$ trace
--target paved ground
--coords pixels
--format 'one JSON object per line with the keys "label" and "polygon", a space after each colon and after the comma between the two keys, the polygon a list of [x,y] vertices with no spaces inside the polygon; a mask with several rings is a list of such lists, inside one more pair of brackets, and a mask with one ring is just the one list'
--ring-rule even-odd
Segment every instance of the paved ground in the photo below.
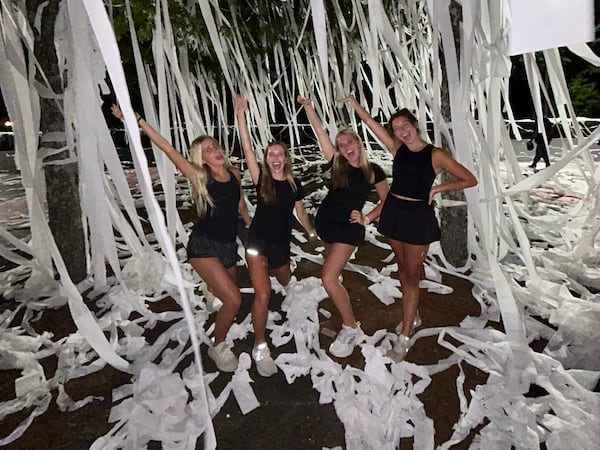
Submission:
{"label": "paved ground", "polygon": [[[281,372],[268,379],[261,378],[253,366],[249,373],[254,381],[253,387],[261,407],[243,416],[232,396],[213,421],[220,449],[320,449],[328,447],[344,446],[344,429],[331,404],[321,405],[308,377],[301,378],[289,386]],[[111,393],[114,388],[129,382],[129,376],[108,367],[99,372],[67,383],[64,388],[75,401],[91,395],[104,397],[104,401],[95,401],[74,412],[61,413],[55,405],[56,391],[47,412],[36,419],[23,436],[7,449],[87,449],[97,438],[106,434],[111,428],[108,418],[111,406]],[[451,296],[422,292],[420,309],[424,327],[456,325],[467,315],[479,315],[479,304],[471,297],[471,284],[460,279],[445,275],[443,282],[455,289]],[[453,367],[432,377],[432,383],[420,397],[427,415],[435,422],[435,444],[447,441],[457,420],[459,409],[456,387],[457,368]],[[369,335],[382,328],[394,329],[401,315],[401,303],[385,306],[368,290],[369,283],[361,276],[353,272],[344,272],[344,283],[350,293],[357,318],[361,321],[364,331]],[[450,351],[438,346],[434,337],[419,339],[408,353],[407,360],[417,364],[432,364],[448,356]],[[38,331],[52,331],[56,339],[75,331],[67,309],[45,311],[42,320],[35,325]],[[380,267],[388,252],[366,243],[357,252],[356,263]],[[14,379],[21,375],[18,371],[3,371],[0,380],[0,401],[14,399]],[[464,390],[468,394],[473,387],[485,382],[487,375],[466,364]],[[333,313],[331,318],[321,322],[321,330],[339,330],[342,322],[332,303],[327,299],[320,305]],[[298,279],[319,275],[320,265],[302,260],[295,273]],[[15,428],[27,414],[14,414],[2,422],[2,436]],[[358,349],[351,356],[338,362],[362,368],[365,362]],[[253,343],[251,335],[246,341],[236,342],[235,352],[250,352]],[[243,305],[238,318],[244,318],[251,308],[252,295],[244,295]],[[229,380],[229,375],[222,375],[210,385],[217,393]],[[238,272],[240,286],[250,286],[247,271],[243,267]],[[203,358],[207,371],[217,370],[202,348]],[[274,356],[280,353],[294,351],[293,342],[286,346],[273,350]],[[271,309],[278,309],[283,298],[277,294],[272,297]],[[44,362],[48,375],[54,372],[55,360],[49,359]],[[321,347],[327,348],[332,339],[322,334]],[[412,449],[412,440],[402,440],[401,449]],[[304,244],[303,250],[311,251],[320,243]],[[160,332],[158,328],[149,334],[149,341]],[[177,305],[165,303],[162,307],[173,310]],[[158,443],[151,448],[161,448]]]}
{"label": "paved ground", "polygon": [[[242,415],[232,395],[213,421],[220,449],[320,449],[324,447],[344,446],[344,430],[331,404],[322,405],[318,404],[318,393],[313,389],[309,378],[305,377],[289,385],[281,372],[268,379],[261,378],[253,367],[249,373],[254,380],[253,388],[261,406],[247,415]],[[95,401],[81,409],[70,413],[61,413],[52,401],[49,411],[36,419],[23,437],[6,449],[86,449],[98,437],[108,432],[111,426],[107,423],[112,389],[128,381],[128,376],[109,367],[99,372],[67,383],[65,388],[75,401],[90,395],[104,396],[104,401]],[[469,282],[448,276],[443,280],[456,290],[452,295],[442,295],[423,292],[421,310],[424,326],[440,326],[456,324],[466,316],[479,314],[479,305],[471,298]],[[432,383],[420,398],[423,402],[428,416],[434,420],[436,432],[435,443],[447,441],[458,416],[458,401],[455,383],[457,369],[450,369],[433,377]],[[368,283],[359,275],[352,272],[344,272],[344,282],[353,298],[356,316],[361,320],[363,329],[370,334],[382,327],[394,329],[400,313],[400,305],[384,306],[368,290]],[[433,338],[419,339],[409,352],[407,360],[419,364],[429,364],[448,356],[448,351],[438,346]],[[52,330],[57,337],[75,330],[69,320],[64,320],[66,310],[46,311],[42,321],[35,325],[41,329]],[[17,371],[4,372],[0,384],[0,401],[14,398],[14,379],[20,375]],[[484,374],[466,365],[465,391],[485,381]],[[359,251],[356,261],[361,262],[382,257],[384,252],[366,244]],[[318,275],[319,265],[302,261],[296,272],[298,278]],[[350,357],[339,362],[360,367],[364,364],[360,351],[356,350]],[[335,312],[332,318],[321,323],[322,329],[339,330],[340,318]],[[236,352],[250,352],[253,340],[250,335],[245,341],[236,342]],[[12,430],[20,419],[16,414],[3,422],[3,430]],[[229,375],[222,375],[210,385],[218,392],[229,379]],[[245,295],[240,318],[244,318],[251,306],[251,295]],[[275,354],[294,351],[293,342],[286,346],[273,350]],[[212,362],[202,349],[207,371],[216,370]],[[283,298],[277,294],[273,297],[271,307],[277,310]],[[248,283],[246,271],[242,268],[239,272],[240,284]],[[323,334],[320,342],[325,348],[332,340]],[[321,305],[331,311],[335,311],[330,301],[326,299]],[[402,448],[412,448],[412,440],[402,441]],[[50,370],[53,363],[50,359],[46,364]]]}

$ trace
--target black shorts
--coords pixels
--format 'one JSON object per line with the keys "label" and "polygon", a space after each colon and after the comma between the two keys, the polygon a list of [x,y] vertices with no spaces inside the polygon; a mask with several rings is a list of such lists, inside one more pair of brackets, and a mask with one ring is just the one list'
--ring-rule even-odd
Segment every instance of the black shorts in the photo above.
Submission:
{"label": "black shorts", "polygon": [[335,243],[343,243],[356,246],[363,242],[365,234],[365,230],[363,226],[357,223],[350,223],[350,217],[340,218],[326,208],[319,208],[315,220],[315,225],[317,233],[320,239],[328,244]]}
{"label": "black shorts", "polygon": [[234,266],[237,260],[237,243],[236,241],[224,243],[210,239],[193,230],[189,238],[188,244],[186,249],[188,260],[194,258],[204,258],[217,257],[227,269]]}
{"label": "black shorts", "polygon": [[386,198],[379,221],[378,231],[385,236],[398,241],[416,245],[425,245],[439,240],[441,235],[439,225],[435,213],[433,205],[429,205],[426,201],[413,201],[400,199],[389,193]]}
{"label": "black shorts", "polygon": [[290,262],[290,243],[275,243],[266,238],[249,233],[246,248],[246,253],[251,256],[256,254],[267,257],[269,270],[276,269]]}

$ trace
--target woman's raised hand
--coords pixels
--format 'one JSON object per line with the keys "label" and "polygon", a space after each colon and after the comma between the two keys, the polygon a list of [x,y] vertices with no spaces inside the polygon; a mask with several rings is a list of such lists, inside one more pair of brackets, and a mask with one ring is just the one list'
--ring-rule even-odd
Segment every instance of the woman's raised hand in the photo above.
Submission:
{"label": "woman's raised hand", "polygon": [[346,96],[337,100],[337,102],[342,103],[350,103],[356,100],[353,94],[350,94]]}
{"label": "woman's raised hand", "polygon": [[[122,121],[124,121],[124,116],[122,110],[115,104],[114,103],[111,107],[111,111],[114,116],[118,119]],[[136,112],[135,111],[136,120],[137,118],[138,122],[143,118],[141,115]]]}
{"label": "woman's raised hand", "polygon": [[248,108],[248,102],[246,98],[241,94],[236,94],[235,99],[235,109],[236,113],[241,113],[245,112]]}
{"label": "woman's raised hand", "polygon": [[312,104],[311,100],[309,99],[304,98],[302,95],[298,95],[297,100],[302,106],[308,106]]}
{"label": "woman's raised hand", "polygon": [[345,95],[347,96],[338,99],[338,103],[350,103],[353,107],[356,103],[357,105],[356,97],[352,94]]}

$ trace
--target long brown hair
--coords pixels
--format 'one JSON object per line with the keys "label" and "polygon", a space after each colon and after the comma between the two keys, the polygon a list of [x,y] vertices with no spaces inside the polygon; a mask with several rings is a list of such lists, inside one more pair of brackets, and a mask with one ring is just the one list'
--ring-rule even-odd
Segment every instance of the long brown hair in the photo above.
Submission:
{"label": "long brown hair", "polygon": [[373,183],[375,178],[373,170],[367,158],[362,140],[356,132],[350,128],[344,128],[339,130],[335,140],[335,154],[333,158],[332,179],[332,184],[333,188],[344,188],[348,187],[348,168],[349,164],[347,160],[340,152],[338,142],[340,136],[345,135],[349,135],[358,141],[359,154],[359,168],[363,171],[365,179],[369,183]]}
{"label": "long brown hair", "polygon": [[281,141],[273,141],[267,145],[263,156],[260,189],[259,195],[266,204],[272,204],[276,202],[276,193],[273,181],[271,170],[267,163],[267,158],[269,150],[273,147],[277,145],[281,146],[283,148],[285,156],[285,164],[284,171],[285,177],[294,192],[295,192],[297,188],[293,178],[291,157],[287,145]]}
{"label": "long brown hair", "polygon": [[[212,177],[212,172],[209,166],[203,162],[201,144],[205,141],[209,139],[216,141],[212,136],[206,135],[201,135],[193,140],[190,147],[190,159],[196,170],[196,176],[192,183],[192,197],[194,201],[198,217],[202,218],[206,215],[209,205],[214,207],[214,201],[210,195],[207,186],[209,181]],[[225,158],[227,168],[231,166],[229,160]]]}

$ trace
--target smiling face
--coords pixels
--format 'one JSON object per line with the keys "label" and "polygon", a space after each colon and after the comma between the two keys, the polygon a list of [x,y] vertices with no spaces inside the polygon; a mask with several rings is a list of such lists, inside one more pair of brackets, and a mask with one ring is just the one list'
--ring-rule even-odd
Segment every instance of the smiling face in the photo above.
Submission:
{"label": "smiling face", "polygon": [[408,144],[417,142],[421,140],[419,135],[418,122],[413,113],[406,108],[403,108],[392,115],[389,121],[388,126],[395,138],[408,145]]}
{"label": "smiling face", "polygon": [[336,141],[335,143],[337,151],[347,160],[350,165],[357,167],[359,166],[362,152],[362,146],[359,138],[352,132],[344,131],[337,134]]}
{"label": "smiling face", "polygon": [[288,158],[288,154],[283,146],[279,144],[271,144],[266,150],[265,160],[267,165],[270,170],[273,177],[277,179],[281,179],[285,178],[286,172],[286,168],[289,163]]}
{"label": "smiling face", "polygon": [[201,153],[203,162],[207,164],[212,167],[220,166],[225,164],[225,156],[223,150],[214,138],[209,137],[203,140],[200,144]]}
{"label": "smiling face", "polygon": [[404,116],[399,116],[392,121],[391,126],[393,134],[396,138],[407,144],[408,144],[414,141],[418,138],[418,128],[416,127],[416,123],[412,123],[410,119]]}

